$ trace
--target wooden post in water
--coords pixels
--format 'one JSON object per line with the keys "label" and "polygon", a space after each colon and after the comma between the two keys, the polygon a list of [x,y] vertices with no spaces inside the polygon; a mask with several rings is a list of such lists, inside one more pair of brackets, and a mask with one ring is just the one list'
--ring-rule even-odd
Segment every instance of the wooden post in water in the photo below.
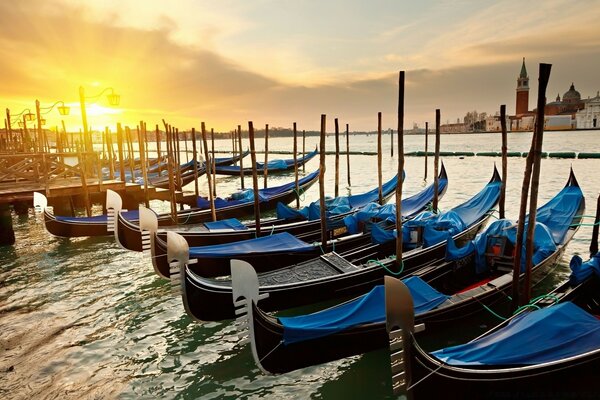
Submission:
{"label": "wooden post in water", "polygon": [[245,189],[244,180],[243,159],[243,155],[242,136],[241,125],[238,125],[238,136],[239,144],[240,164],[240,171],[241,189]]}
{"label": "wooden post in water", "polygon": [[440,109],[436,109],[436,121],[435,144],[434,169],[434,195],[432,207],[434,213],[438,213],[438,201],[439,181],[438,177],[439,173],[439,164],[440,142],[440,121],[441,117],[440,113]]}
{"label": "wooden post in water", "polygon": [[132,139],[131,131],[129,127],[126,127],[125,130],[129,156],[129,165],[131,176],[131,182],[135,184],[135,174],[134,155]]}
{"label": "wooden post in water", "polygon": [[499,218],[504,220],[505,216],[505,197],[507,182],[507,138],[506,115],[506,105],[501,105],[500,110],[501,125],[502,137],[502,145],[501,149],[502,155],[502,185],[500,194],[499,209]]}
{"label": "wooden post in water", "polygon": [[208,184],[209,198],[212,217],[212,220],[215,221],[217,220],[215,207],[214,202],[214,198],[212,188],[212,175],[210,171],[211,162],[209,160],[209,155],[207,143],[206,134],[205,123],[201,121],[201,129],[202,139],[204,150],[206,173]]}
{"label": "wooden post in water", "polygon": [[335,177],[334,192],[334,196],[337,198],[339,195],[339,130],[338,119],[336,118],[334,119],[335,131]]}
{"label": "wooden post in water", "polygon": [[119,167],[120,179],[122,182],[126,182],[125,173],[125,164],[124,155],[123,142],[124,138],[123,131],[121,124],[117,122],[117,145],[119,160]]}
{"label": "wooden post in water", "polygon": [[162,171],[161,154],[161,137],[159,127],[157,123],[155,126],[155,131],[156,149],[157,159],[159,163],[158,166],[158,173],[160,177]]}
{"label": "wooden post in water", "polygon": [[108,127],[105,127],[105,132],[108,152],[109,174],[109,178],[110,180],[114,180],[115,176],[115,171],[114,158],[113,149],[112,134]]}
{"label": "wooden post in water", "polygon": [[394,146],[393,133],[393,129],[390,129],[390,133],[391,149],[391,156],[393,159],[394,153]]}
{"label": "wooden post in water", "polygon": [[199,164],[197,150],[196,137],[196,133],[195,128],[192,128],[191,134],[192,136],[193,159],[194,161],[194,178],[195,196],[197,197],[199,196],[198,175],[198,168]]}
{"label": "wooden post in water", "polygon": [[263,168],[264,180],[264,186],[265,190],[267,188],[268,166],[268,155],[269,149],[268,145],[269,131],[269,126],[267,123],[265,126],[265,145],[264,164]]}
{"label": "wooden post in water", "polygon": [[255,217],[256,235],[260,237],[260,204],[258,184],[255,144],[253,122],[249,120],[249,136],[251,156],[252,168],[253,191],[254,197],[254,211]]}
{"label": "wooden post in water", "polygon": [[147,172],[146,159],[145,143],[144,142],[143,136],[145,136],[144,126],[144,122],[140,120],[140,125],[137,129],[138,135],[138,141],[140,156],[140,163],[142,170],[142,175],[144,183],[143,187],[144,193],[144,202],[146,207],[149,208],[148,176]]}
{"label": "wooden post in water", "polygon": [[170,206],[171,216],[173,223],[178,224],[177,211],[177,207],[175,193],[175,184],[173,172],[174,166],[174,158],[173,143],[172,136],[173,134],[171,126],[166,123],[163,118],[163,122],[165,129],[166,134],[167,158],[167,170],[169,181],[169,192],[171,201]]}
{"label": "wooden post in water", "polygon": [[294,165],[295,181],[296,203],[296,208],[299,209],[300,207],[300,197],[298,179],[298,174],[297,151],[297,126],[295,121],[293,124],[293,143]]}
{"label": "wooden post in water", "polygon": [[541,154],[543,141],[544,125],[544,116],[546,100],[546,90],[550,75],[552,64],[541,63],[539,67],[539,78],[537,108],[537,120],[535,140],[535,146],[533,154],[533,163],[529,212],[529,216],[527,228],[526,251],[526,264],[524,286],[524,295],[522,301],[523,304],[527,304],[530,300],[531,296],[531,272],[533,260],[533,241],[537,209],[537,203],[539,187],[539,179],[541,167]]}
{"label": "wooden post in water", "polygon": [[396,228],[397,232],[396,247],[396,264],[398,268],[403,267],[403,259],[402,261],[403,247],[402,220],[402,199],[404,160],[403,129],[404,117],[404,95],[405,75],[405,71],[400,71],[399,76],[398,109],[398,125],[397,129],[398,145],[398,165],[396,195]]}
{"label": "wooden post in water", "polygon": [[327,244],[328,242],[327,225],[325,203],[325,173],[326,167],[325,163],[326,151],[325,147],[326,137],[326,115],[322,113],[321,118],[320,143],[319,150],[320,159],[319,180],[320,206],[321,237],[321,246],[323,252],[327,252]]}
{"label": "wooden post in water", "polygon": [[382,113],[378,112],[377,150],[377,159],[378,181],[378,204],[383,205],[382,179]]}
{"label": "wooden post in water", "polygon": [[174,128],[174,131],[172,132],[175,146],[174,147],[176,159],[177,160],[176,164],[177,190],[182,191],[183,189],[183,185],[181,173],[182,173],[181,168],[181,160],[180,143],[180,139],[179,132],[178,128]]}
{"label": "wooden post in water", "polygon": [[214,138],[214,128],[211,128],[211,152],[212,156],[211,161],[211,166],[212,180],[213,188],[212,186],[213,196],[216,197],[217,196],[216,185],[216,164]]}
{"label": "wooden post in water", "polygon": [[600,193],[597,200],[597,202],[596,213],[594,223],[592,235],[592,239],[590,245],[590,257],[593,257],[598,251],[598,238],[599,234],[600,214]]}
{"label": "wooden post in water", "polygon": [[349,124],[346,124],[346,151],[347,171],[347,181],[348,187],[351,187],[350,168],[350,159],[349,138]]}
{"label": "wooden post in water", "polygon": [[184,149],[186,156],[186,162],[187,162],[191,161],[189,159],[188,147],[187,132],[184,131],[183,133],[184,139]]}
{"label": "wooden post in water", "polygon": [[[302,136],[303,142],[302,153],[302,157],[304,157],[306,153],[305,152],[305,130],[303,130]],[[307,163],[304,163],[302,164],[303,172],[305,172],[305,164]]]}
{"label": "wooden post in water", "polygon": [[427,180],[428,170],[428,122],[425,122],[425,142],[424,169],[424,178],[425,182]]}
{"label": "wooden post in water", "polygon": [[[232,143],[232,156],[235,156],[237,153],[237,148],[236,143],[237,143],[234,132],[230,130],[230,134]],[[233,164],[237,166],[237,162]]]}

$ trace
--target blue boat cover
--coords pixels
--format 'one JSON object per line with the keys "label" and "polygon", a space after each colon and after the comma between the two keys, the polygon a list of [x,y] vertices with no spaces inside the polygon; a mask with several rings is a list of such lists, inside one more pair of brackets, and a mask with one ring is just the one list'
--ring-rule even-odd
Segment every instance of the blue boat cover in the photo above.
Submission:
{"label": "blue boat cover", "polygon": [[[346,213],[352,210],[366,206],[367,204],[378,200],[378,187],[372,190],[358,195],[345,196],[341,196],[331,199],[325,199],[327,217]],[[316,201],[300,209],[295,209],[280,203],[277,206],[277,218],[284,219],[300,219],[315,220],[320,218],[320,201]],[[397,182],[397,175],[381,186],[384,198],[396,189]]]}
{"label": "blue boat cover", "polygon": [[[373,323],[381,323],[385,321],[385,293],[383,285],[378,285],[368,293],[346,303],[315,313],[293,317],[280,317],[279,321],[284,326],[284,345],[317,338],[333,334],[359,325]],[[411,277],[404,280],[412,295],[416,314],[423,313],[436,307],[445,301],[449,297],[438,292],[418,277]]]}
{"label": "blue boat cover", "polygon": [[[374,205],[365,208],[358,213],[351,216],[345,217],[344,222],[347,228],[350,233],[359,233],[359,223],[371,220],[384,220],[395,224],[396,220],[395,204],[379,206],[375,203]],[[407,198],[402,200],[402,217],[407,218],[411,217],[416,213],[424,209],[432,200],[434,191],[433,185],[429,185],[425,190]],[[439,180],[438,193],[442,193],[447,185],[447,179]],[[377,195],[375,191],[375,200]]]}
{"label": "blue boat cover", "polygon": [[[217,209],[240,204],[243,204],[254,201],[254,194],[253,190],[245,190],[232,194],[228,199],[223,199],[219,197],[215,198],[215,208]],[[269,201],[271,198],[294,189],[295,187],[295,182],[291,182],[286,184],[269,188],[259,189],[259,201],[262,202]],[[298,180],[299,188],[314,179],[319,174],[319,170],[316,171],[309,174]],[[210,201],[203,197],[197,197],[196,203],[198,208],[202,209],[206,209],[210,208]]]}
{"label": "blue boat cover", "polygon": [[[414,218],[403,224],[403,241],[409,249],[410,245],[409,239],[411,227],[419,226],[423,227],[423,247],[429,247],[445,240],[462,231],[476,222],[481,218],[497,203],[500,194],[501,182],[490,182],[476,195],[466,202],[447,211],[439,214],[433,214],[427,211],[419,214]],[[373,226],[372,241],[375,243],[383,243],[394,238],[397,234],[391,231],[386,231],[378,227]]]}
{"label": "blue boat cover", "polygon": [[316,249],[313,245],[305,242],[286,232],[282,232],[274,235],[236,242],[216,245],[190,247],[190,258],[203,258],[216,257],[235,258],[235,256],[262,253],[289,252],[306,252]]}
{"label": "blue boat cover", "polygon": [[242,230],[248,230],[248,227],[242,223],[242,222],[235,218],[229,218],[231,219],[219,220],[221,221],[207,222],[203,224],[209,231],[225,229]]}
{"label": "blue boat cover", "polygon": [[[533,264],[535,265],[542,261],[556,250],[556,245],[562,243],[583,198],[583,194],[579,186],[566,186],[553,198],[538,209],[536,216],[536,227],[534,235],[534,249]],[[457,248],[452,239],[448,239],[446,254],[446,259],[450,261],[460,259],[474,252],[476,253],[476,272],[481,273],[488,269],[485,256],[488,236],[506,236],[509,242],[514,246],[516,245],[516,232],[517,228],[515,223],[507,220],[498,220],[493,223],[483,232],[477,235],[475,239],[461,248]],[[521,253],[521,271],[525,269],[525,244]]]}
{"label": "blue boat cover", "polygon": [[556,361],[588,352],[600,348],[600,321],[570,301],[553,306],[517,316],[505,327],[484,337],[462,345],[446,348],[430,353],[445,363],[455,366],[480,365],[506,366],[531,365]]}
{"label": "blue boat cover", "polygon": [[[277,171],[286,170],[294,167],[294,159],[275,160],[269,161],[267,164],[268,171]],[[318,154],[318,150],[314,150],[313,152],[309,153],[302,157],[297,159],[297,164],[301,165],[307,162],[311,159],[317,154]],[[216,169],[218,171],[225,171],[233,173],[239,173],[240,169],[240,166],[217,166]],[[264,169],[264,163],[257,162],[256,168],[260,170]],[[252,169],[244,166],[244,172],[248,172]]]}
{"label": "blue boat cover", "polygon": [[539,208],[535,220],[541,222],[549,228],[552,233],[555,244],[562,244],[566,234],[572,222],[573,218],[576,214],[584,197],[582,190],[579,186],[566,186],[556,196],[543,206]]}
{"label": "blue boat cover", "polygon": [[[71,223],[106,223],[108,216],[105,214],[91,217],[81,217],[59,216],[55,216],[55,220],[59,221]],[[133,210],[121,212],[121,215],[127,220],[131,221],[135,221],[139,220],[139,210]]]}
{"label": "blue boat cover", "polygon": [[[446,260],[450,261],[461,259],[472,253],[475,253],[475,267],[477,273],[482,273],[488,270],[488,267],[485,254],[487,250],[487,239],[491,236],[495,236],[506,237],[508,242],[515,246],[516,244],[517,226],[511,220],[498,220],[491,223],[484,232],[480,233],[471,241],[466,245],[461,248],[457,248],[452,238],[448,238],[446,250]],[[532,262],[536,265],[555,252],[557,247],[553,239],[552,232],[545,225],[540,222],[536,222],[533,241],[534,247]],[[521,261],[521,270],[524,271],[525,263],[525,243],[522,248]]]}
{"label": "blue boat cover", "polygon": [[600,277],[600,253],[596,253],[592,258],[584,263],[581,258],[581,257],[577,255],[573,256],[570,262],[571,273],[569,279],[569,280],[572,285],[576,285],[583,282],[593,274],[595,274]]}

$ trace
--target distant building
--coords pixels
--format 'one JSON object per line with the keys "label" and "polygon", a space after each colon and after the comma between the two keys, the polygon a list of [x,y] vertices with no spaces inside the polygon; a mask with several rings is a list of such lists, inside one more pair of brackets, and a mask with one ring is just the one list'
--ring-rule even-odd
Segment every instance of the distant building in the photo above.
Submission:
{"label": "distant building", "polygon": [[596,128],[600,127],[600,92],[597,92],[596,97],[589,99],[584,101],[584,108],[576,112],[576,125],[578,129],[585,129]]}
{"label": "distant building", "polygon": [[[501,118],[498,112],[496,115],[492,116],[488,116],[485,120],[485,130],[488,132],[502,131],[501,124]],[[506,124],[507,130],[509,129],[511,125],[510,118],[511,117],[506,116]]]}
{"label": "distant building", "polygon": [[516,99],[516,116],[524,115],[530,113],[528,110],[529,104],[529,79],[526,68],[525,63],[525,57],[523,60],[521,71],[517,80]]}
{"label": "distant building", "polygon": [[440,125],[440,133],[464,133],[469,131],[469,127],[468,124],[458,122],[456,123],[451,123]]}

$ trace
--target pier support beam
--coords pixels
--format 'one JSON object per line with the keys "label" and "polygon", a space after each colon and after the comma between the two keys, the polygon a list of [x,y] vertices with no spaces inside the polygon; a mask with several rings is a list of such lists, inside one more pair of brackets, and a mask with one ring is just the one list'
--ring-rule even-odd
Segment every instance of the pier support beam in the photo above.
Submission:
{"label": "pier support beam", "polygon": [[11,212],[9,204],[0,204],[0,245],[13,245],[15,242],[15,237],[12,223],[12,219]]}
{"label": "pier support beam", "polygon": [[13,202],[13,207],[16,214],[20,216],[27,215],[28,215],[29,208],[32,206],[30,203],[23,201],[19,201],[14,203]]}

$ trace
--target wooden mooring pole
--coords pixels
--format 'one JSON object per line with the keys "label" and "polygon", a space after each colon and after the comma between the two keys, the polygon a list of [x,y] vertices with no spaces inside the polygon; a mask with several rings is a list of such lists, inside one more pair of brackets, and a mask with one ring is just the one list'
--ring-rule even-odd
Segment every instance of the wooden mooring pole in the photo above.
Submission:
{"label": "wooden mooring pole", "polygon": [[269,135],[269,126],[267,123],[265,126],[265,146],[264,163],[263,167],[264,181],[264,186],[265,190],[267,188],[268,172],[268,155],[269,149],[268,145]]}
{"label": "wooden mooring pole", "polygon": [[439,164],[440,142],[440,122],[441,118],[440,109],[436,109],[436,121],[435,144],[434,167],[434,195],[432,207],[434,213],[438,213],[438,201],[439,181],[438,177],[439,173]]}
{"label": "wooden mooring pole", "polygon": [[326,167],[325,163],[326,151],[325,147],[326,137],[326,115],[322,113],[321,118],[320,140],[319,153],[320,158],[319,181],[320,209],[321,235],[321,244],[323,252],[327,252],[327,225],[325,203],[325,173]]}
{"label": "wooden mooring pole", "polygon": [[541,168],[541,154],[543,142],[546,98],[546,91],[550,75],[552,64],[541,63],[539,67],[539,79],[537,105],[535,148],[533,154],[533,161],[529,214],[527,229],[526,250],[526,264],[522,304],[526,304],[530,301],[531,295],[531,273],[533,262],[533,239],[534,235],[537,210],[537,203],[539,188],[539,180]]}
{"label": "wooden mooring pole", "polygon": [[192,128],[191,132],[192,138],[193,157],[194,165],[194,180],[195,196],[198,197],[199,195],[198,172],[198,168],[199,164],[198,157],[196,139],[196,133],[195,128]]}
{"label": "wooden mooring pole", "polygon": [[253,122],[249,120],[249,138],[251,155],[252,169],[253,190],[254,198],[254,209],[255,223],[256,235],[260,237],[260,204],[258,184],[257,169],[256,159],[255,144],[255,139],[254,135]]}
{"label": "wooden mooring pole", "polygon": [[339,195],[339,128],[338,119],[336,118],[334,119],[335,133],[335,175],[334,192],[334,196],[337,198]]}
{"label": "wooden mooring pole", "polygon": [[347,171],[347,181],[348,187],[351,187],[350,163],[350,159],[349,138],[349,124],[346,124],[346,151]]}
{"label": "wooden mooring pole", "polygon": [[501,105],[500,109],[501,127],[502,143],[501,147],[502,157],[502,185],[500,194],[499,207],[499,218],[504,220],[505,216],[505,201],[507,182],[507,138],[506,115],[506,105]]}
{"label": "wooden mooring pole", "polygon": [[428,122],[425,122],[425,145],[424,164],[424,178],[425,182],[427,180],[428,170]]}
{"label": "wooden mooring pole", "polygon": [[378,120],[377,143],[377,160],[378,182],[378,204],[383,205],[382,179],[382,113],[378,112]]}
{"label": "wooden mooring pole", "polygon": [[239,145],[240,163],[240,171],[241,189],[245,189],[244,178],[243,155],[242,136],[241,125],[238,125],[238,129],[237,129]]}
{"label": "wooden mooring pole", "polygon": [[396,245],[396,264],[398,268],[402,268],[403,264],[402,256],[403,252],[402,215],[402,199],[404,160],[403,128],[404,118],[404,100],[405,72],[400,70],[399,77],[398,108],[398,125],[397,129],[398,151],[398,163],[396,195],[396,228],[397,232]]}
{"label": "wooden mooring pole", "polygon": [[213,222],[217,220],[213,194],[212,187],[212,175],[210,171],[211,161],[209,161],[209,155],[207,143],[205,123],[201,121],[201,131],[202,139],[204,150],[206,173],[208,183],[208,187],[210,206],[212,218]]}
{"label": "wooden mooring pole", "polygon": [[298,178],[298,174],[297,151],[297,126],[295,121],[293,124],[293,143],[294,165],[295,184],[296,200],[296,208],[299,209],[300,207],[300,198]]}

